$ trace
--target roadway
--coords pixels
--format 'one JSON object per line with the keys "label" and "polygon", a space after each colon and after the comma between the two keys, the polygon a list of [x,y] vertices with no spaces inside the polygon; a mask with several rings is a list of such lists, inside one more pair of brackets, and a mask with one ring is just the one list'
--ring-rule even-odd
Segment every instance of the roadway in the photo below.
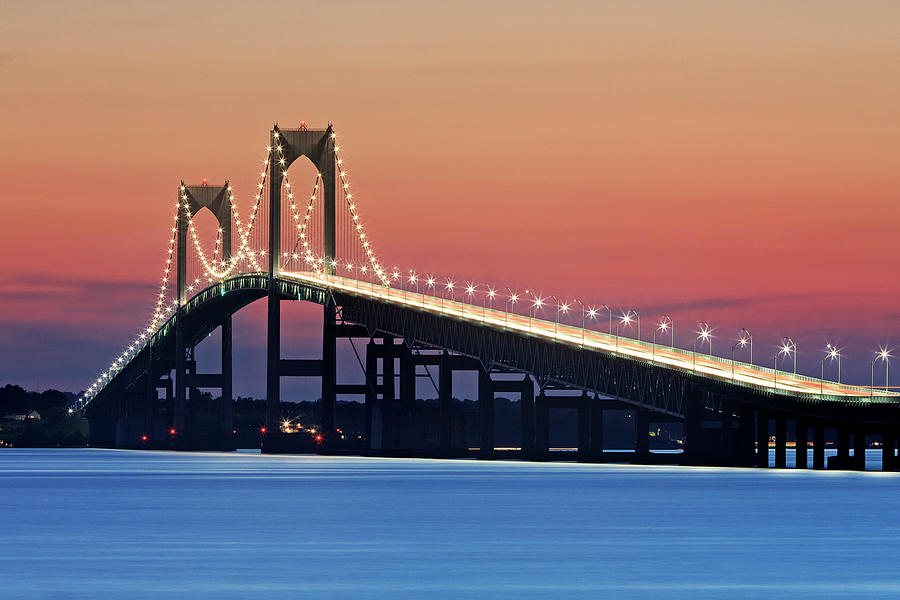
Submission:
{"label": "roadway", "polygon": [[[486,302],[482,305],[469,304],[458,300],[425,294],[418,291],[387,287],[377,283],[339,276],[305,272],[282,271],[278,276],[316,286],[326,286],[343,292],[441,315],[584,348],[640,360],[683,371],[687,371],[745,386],[792,395],[801,394],[824,400],[851,400],[896,402],[900,393],[838,383],[758,366],[705,353],[690,351],[581,327],[499,309]],[[544,305],[556,314],[556,305]]]}

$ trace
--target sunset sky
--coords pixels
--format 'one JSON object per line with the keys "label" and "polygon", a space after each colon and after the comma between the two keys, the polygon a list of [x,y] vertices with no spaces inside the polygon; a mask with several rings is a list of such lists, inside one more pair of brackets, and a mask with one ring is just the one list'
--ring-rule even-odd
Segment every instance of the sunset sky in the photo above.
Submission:
{"label": "sunset sky", "polygon": [[[5,2],[0,9],[0,249],[4,258],[0,288],[0,382],[80,391],[150,316],[179,180],[231,180],[246,208],[272,124],[335,124],[367,229],[384,263],[640,309],[647,323],[664,311],[674,316],[681,346],[689,346],[698,320],[715,328],[714,351],[726,356],[741,326],[754,331],[760,363],[770,364],[774,346],[787,334],[798,340],[801,370],[817,375],[825,341],[844,347],[846,379],[868,385],[871,354],[881,345],[900,345],[900,283],[896,269],[900,240],[900,2],[586,2],[456,3],[346,2],[336,3]],[[265,337],[261,303],[237,317],[235,354],[241,361],[235,393],[264,395]],[[319,335],[311,308],[290,309],[285,347],[313,355]]]}

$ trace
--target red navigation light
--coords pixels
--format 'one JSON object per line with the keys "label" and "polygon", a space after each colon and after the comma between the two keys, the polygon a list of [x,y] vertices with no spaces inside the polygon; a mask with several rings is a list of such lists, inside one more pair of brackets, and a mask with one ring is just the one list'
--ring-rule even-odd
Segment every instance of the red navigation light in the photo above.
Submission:
{"label": "red navigation light", "polygon": [[207,183],[207,178],[202,178],[202,183],[205,184]]}
{"label": "red navigation light", "polygon": [[141,438],[142,441],[144,442],[148,441],[148,436],[146,435],[142,435]]}
{"label": "red navigation light", "polygon": [[305,128],[306,126],[306,124],[305,120],[301,120],[300,122],[300,126],[301,128]]}
{"label": "red navigation light", "polygon": [[172,436],[176,435],[176,430],[173,426],[173,428],[170,428],[169,433],[170,436]]}
{"label": "red navigation light", "polygon": [[321,434],[317,434],[315,437],[315,439],[317,443],[321,443],[323,439],[323,437]]}
{"label": "red navigation light", "polygon": [[236,430],[233,429],[232,433],[234,434],[232,435],[236,435]]}
{"label": "red navigation light", "polygon": [[266,432],[266,427],[261,427],[260,429],[260,433],[264,435]]}

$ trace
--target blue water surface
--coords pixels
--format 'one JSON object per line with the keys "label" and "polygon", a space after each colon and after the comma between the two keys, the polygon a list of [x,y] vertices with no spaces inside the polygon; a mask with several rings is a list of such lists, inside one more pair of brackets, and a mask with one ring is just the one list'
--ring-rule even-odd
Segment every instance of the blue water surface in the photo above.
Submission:
{"label": "blue water surface", "polygon": [[900,474],[516,462],[446,461],[338,457],[52,449],[0,449],[0,593],[7,598],[470,598],[663,598],[809,597],[824,598],[899,597],[898,563],[900,545]]}

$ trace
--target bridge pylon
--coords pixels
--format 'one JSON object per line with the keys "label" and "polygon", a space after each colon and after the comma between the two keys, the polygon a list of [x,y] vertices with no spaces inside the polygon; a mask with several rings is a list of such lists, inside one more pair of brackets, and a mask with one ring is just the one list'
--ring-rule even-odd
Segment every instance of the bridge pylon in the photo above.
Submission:
{"label": "bridge pylon", "polygon": [[[188,280],[187,259],[190,222],[202,210],[209,210],[215,218],[221,232],[220,253],[217,257],[225,264],[232,259],[232,202],[229,182],[225,181],[223,185],[187,185],[182,181],[178,191],[179,210],[177,214],[176,277],[177,303],[175,323],[175,346],[174,351],[175,387],[172,427],[170,431],[171,445],[176,448],[195,448],[199,445],[229,448],[234,446],[232,415],[233,409],[232,386],[232,319],[230,315],[224,316],[221,322],[221,374],[211,377],[189,372],[187,360],[188,354],[193,352],[193,348],[188,346],[185,336],[185,314],[184,307],[188,300],[188,288],[191,284]],[[199,441],[186,416],[186,404],[188,387],[196,396],[201,378],[205,384],[213,384],[221,390],[221,427],[214,440]]]}
{"label": "bridge pylon", "polygon": [[[285,174],[297,159],[304,157],[311,161],[321,175],[324,195],[323,212],[323,243],[324,247],[323,268],[326,274],[335,273],[330,261],[335,258],[335,186],[336,160],[332,127],[324,129],[280,129],[276,124],[270,132],[270,143],[284,160],[269,160],[269,193],[268,204],[269,244],[267,314],[267,350],[266,435],[263,445],[263,452],[280,452],[282,448],[280,432],[280,379],[281,375],[280,312],[281,296],[277,287],[277,278],[281,271],[282,251],[281,245],[282,191]],[[335,374],[334,306],[326,303],[323,317],[322,408],[322,434],[327,443],[334,439]]]}

